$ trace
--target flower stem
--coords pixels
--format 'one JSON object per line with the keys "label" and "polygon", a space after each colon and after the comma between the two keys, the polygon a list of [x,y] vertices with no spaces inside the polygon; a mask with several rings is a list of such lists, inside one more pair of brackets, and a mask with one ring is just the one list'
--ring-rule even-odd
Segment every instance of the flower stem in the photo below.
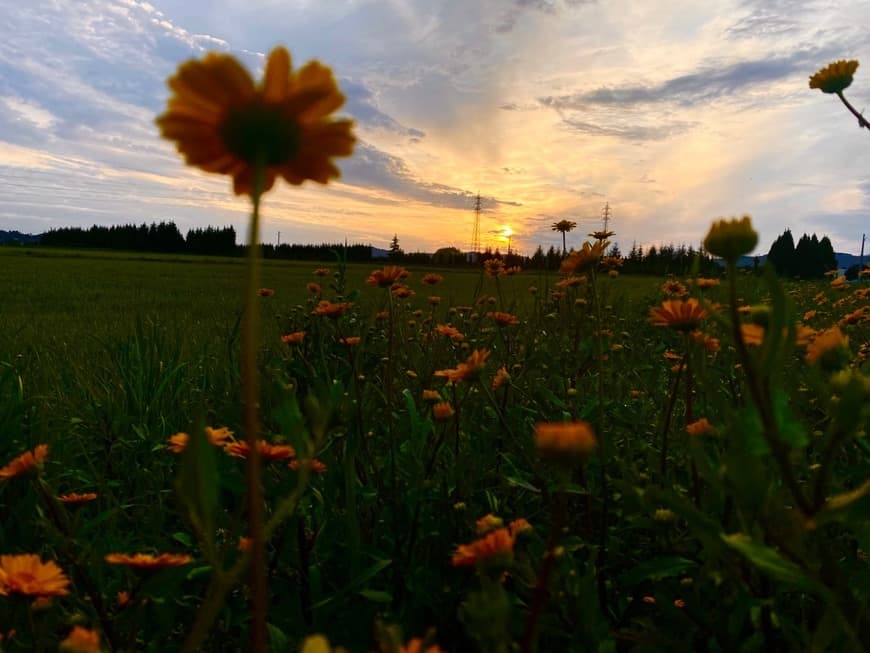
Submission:
{"label": "flower stem", "polygon": [[852,114],[858,119],[859,127],[870,129],[870,121],[869,121],[849,103],[843,95],[842,92],[838,91],[837,95],[841,101]]}
{"label": "flower stem", "polygon": [[259,391],[257,373],[257,356],[259,329],[259,307],[256,301],[258,288],[260,284],[259,213],[265,168],[262,158],[255,166],[254,189],[252,196],[253,207],[249,229],[242,331],[242,377],[244,396],[244,426],[247,441],[250,447],[246,468],[246,491],[249,533],[252,538],[250,580],[251,595],[250,650],[254,653],[264,653],[266,649],[267,580],[265,570],[265,548],[263,514],[263,494],[261,476],[260,452],[257,445],[259,430]]}

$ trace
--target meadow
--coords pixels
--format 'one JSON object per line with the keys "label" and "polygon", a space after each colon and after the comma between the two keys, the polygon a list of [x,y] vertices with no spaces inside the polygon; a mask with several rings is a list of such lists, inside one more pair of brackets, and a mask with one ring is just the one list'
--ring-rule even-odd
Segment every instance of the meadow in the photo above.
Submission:
{"label": "meadow", "polygon": [[[867,478],[868,362],[867,284],[779,281],[769,269],[759,276],[728,270],[721,279],[631,277],[618,274],[618,261],[573,253],[563,274],[503,269],[452,270],[264,261],[258,298],[257,368],[268,584],[270,651],[524,651],[860,651],[870,639],[870,482]],[[0,650],[153,651],[246,651],[250,627],[244,425],[241,362],[243,260],[14,248],[0,250],[0,461],[0,589]],[[13,569],[12,556],[38,554],[30,570]]]}

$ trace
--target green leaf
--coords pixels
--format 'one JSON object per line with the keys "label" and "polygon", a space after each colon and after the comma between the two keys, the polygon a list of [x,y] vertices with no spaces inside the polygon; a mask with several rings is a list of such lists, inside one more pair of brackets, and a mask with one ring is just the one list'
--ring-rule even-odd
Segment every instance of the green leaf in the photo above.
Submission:
{"label": "green leaf", "polygon": [[656,580],[681,575],[689,569],[695,567],[695,563],[688,559],[676,556],[662,557],[642,562],[620,577],[620,581],[629,586],[634,586],[645,580]]}
{"label": "green leaf", "polygon": [[371,590],[363,590],[357,593],[370,601],[378,603],[391,603],[393,599],[392,594],[383,591]]}
{"label": "green leaf", "polygon": [[269,635],[271,653],[276,653],[285,651],[289,652],[291,650],[289,640],[285,633],[282,630],[270,623],[267,623],[267,628]]}
{"label": "green leaf", "polygon": [[186,508],[188,517],[198,537],[202,540],[203,548],[207,551],[212,551],[214,547],[214,521],[218,503],[219,476],[217,470],[217,461],[213,447],[208,440],[203,427],[197,427],[191,435],[182,456],[180,469],[175,482],[175,488],[182,505]]}
{"label": "green leaf", "polygon": [[777,391],[772,394],[772,401],[775,419],[779,428],[779,431],[783,441],[790,446],[796,448],[805,448],[809,443],[809,437],[801,422],[794,414],[788,404],[788,396],[785,392]]}
{"label": "green leaf", "polygon": [[818,590],[817,583],[808,577],[798,565],[784,558],[772,548],[754,541],[746,534],[737,533],[730,535],[722,534],[721,538],[728,546],[741,554],[748,560],[760,571],[770,577],[793,586],[808,590]]}

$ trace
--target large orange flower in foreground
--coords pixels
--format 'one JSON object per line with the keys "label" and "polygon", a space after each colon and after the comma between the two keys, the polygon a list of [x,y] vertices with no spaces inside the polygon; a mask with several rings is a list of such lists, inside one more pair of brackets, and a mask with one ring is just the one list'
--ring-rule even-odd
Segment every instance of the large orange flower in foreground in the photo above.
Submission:
{"label": "large orange flower in foreground", "polygon": [[0,555],[0,595],[22,595],[30,597],[41,597],[64,596],[69,594],[67,586],[71,583],[60,567],[53,561],[43,562],[37,554],[21,554],[17,555]]}
{"label": "large orange flower in foreground", "polygon": [[289,52],[278,46],[268,56],[262,83],[256,85],[248,72],[233,56],[209,52],[202,60],[192,60],[182,64],[168,83],[172,91],[167,111],[156,120],[163,137],[174,142],[188,165],[210,172],[231,175],[235,194],[254,195],[256,165],[264,165],[261,192],[269,191],[278,176],[297,186],[308,179],[324,184],[341,175],[331,158],[351,155],[355,141],[350,120],[333,120],[330,115],[344,104],[345,97],[339,90],[330,68],[313,60],[294,73]]}
{"label": "large orange flower in foreground", "polygon": [[660,307],[654,307],[650,309],[649,321],[653,324],[659,326],[666,326],[681,331],[694,331],[708,315],[707,311],[701,307],[696,299],[692,298],[686,301],[678,300],[665,300]]}

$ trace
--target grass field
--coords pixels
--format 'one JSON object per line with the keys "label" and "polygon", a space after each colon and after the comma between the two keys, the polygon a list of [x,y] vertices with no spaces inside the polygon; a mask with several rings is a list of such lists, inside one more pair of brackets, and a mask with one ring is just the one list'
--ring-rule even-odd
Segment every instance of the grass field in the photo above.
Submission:
{"label": "grass field", "polygon": [[[692,328],[651,325],[650,308],[662,307],[664,279],[609,275],[591,268],[576,286],[556,284],[565,277],[529,271],[494,277],[479,271],[410,269],[407,299],[365,282],[375,266],[266,261],[261,284],[275,293],[257,298],[262,327],[258,356],[262,436],[273,445],[293,445],[295,470],[280,456],[264,464],[270,591],[269,630],[273,651],[298,650],[304,637],[319,632],[352,651],[401,650],[384,642],[426,635],[447,651],[859,650],[870,634],[870,541],[867,468],[868,328],[866,285],[837,290],[828,282],[786,283],[749,275],[733,280],[740,306],[765,305],[740,314],[741,341],[734,340],[728,278],[705,291],[690,283],[684,291],[699,299]],[[0,551],[56,560],[73,584],[48,607],[0,596],[0,651],[50,650],[73,623],[98,629],[108,650],[179,651],[212,595],[245,555],[236,549],[246,530],[244,463],[206,440],[203,427],[227,427],[243,440],[239,338],[243,260],[11,248],[0,251],[0,465],[45,442],[50,452],[38,475],[0,473]],[[249,620],[245,582],[233,582],[217,604],[203,651],[243,651]],[[170,552],[191,556],[185,565],[147,573],[104,561],[115,552]],[[320,283],[324,300],[353,303],[336,319],[314,314],[321,296],[305,286]],[[95,500],[77,506],[54,498],[70,492],[95,492]],[[191,435],[183,455],[168,451],[169,438],[180,431]],[[437,286],[421,283],[429,271],[444,275]],[[294,331],[306,333],[296,344],[280,340]],[[838,324],[849,342],[824,330]],[[307,469],[311,457],[326,467]]]}

